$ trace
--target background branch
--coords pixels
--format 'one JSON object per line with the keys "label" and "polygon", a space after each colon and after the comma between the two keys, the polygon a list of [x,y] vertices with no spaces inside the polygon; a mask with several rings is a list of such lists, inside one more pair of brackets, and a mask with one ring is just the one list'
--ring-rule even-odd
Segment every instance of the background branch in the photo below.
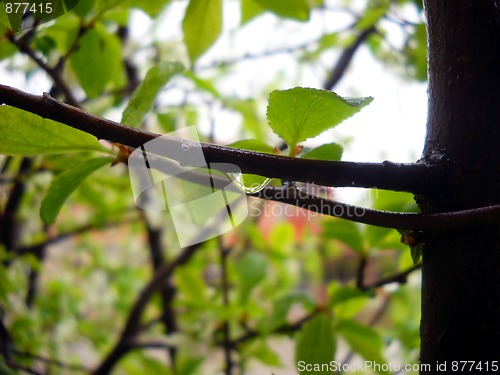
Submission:
{"label": "background branch", "polygon": [[98,367],[93,371],[92,375],[100,375],[109,374],[118,361],[127,353],[134,348],[129,344],[140,330],[141,326],[140,322],[142,314],[153,294],[157,291],[161,289],[165,280],[170,277],[177,267],[188,262],[198,249],[200,244],[196,244],[184,249],[178,257],[173,261],[169,263],[164,263],[157,271],[154,276],[142,291],[130,312],[124,329],[118,341],[113,348]]}
{"label": "background branch", "polygon": [[351,45],[343,51],[341,55],[326,81],[324,84],[323,88],[328,90],[332,90],[334,86],[338,83],[343,76],[354,56],[356,52],[369,36],[376,31],[375,27],[373,26],[361,32],[356,38],[352,45]]}
{"label": "background branch", "polygon": [[385,285],[393,283],[397,283],[401,284],[406,283],[408,275],[416,270],[421,269],[422,265],[420,262],[407,269],[398,273],[389,276],[381,279],[371,284],[365,285],[359,289],[365,290],[373,288],[377,288]]}
{"label": "background branch", "polygon": [[[6,250],[10,252],[14,250],[17,246],[18,226],[18,222],[16,218],[26,187],[24,179],[18,179],[13,185],[8,195],[7,201],[4,212],[0,213],[0,243],[4,245]],[[31,170],[33,163],[31,159],[26,157],[22,159],[18,172],[18,176],[24,174]]]}
{"label": "background branch", "polygon": [[[228,270],[227,259],[230,253],[231,248],[225,247],[222,242],[222,238],[218,236],[218,243],[220,255],[221,269],[221,283],[223,303],[224,308],[228,309],[230,301],[229,300],[229,291]],[[222,324],[223,342],[225,365],[225,375],[232,375],[233,362],[231,356],[231,352],[230,325],[229,321],[226,317]]]}
{"label": "background branch", "polygon": [[[314,310],[314,311],[305,316],[294,323],[290,324],[286,324],[279,327],[275,329],[272,333],[276,334],[283,333],[281,334],[292,333],[300,329],[304,324],[315,316],[320,310]],[[252,339],[260,336],[260,332],[251,330],[246,333],[242,335],[231,341],[230,345],[234,348],[238,345],[242,343]]]}
{"label": "background branch", "polygon": [[[161,316],[161,320],[166,334],[171,334],[177,331],[177,325],[175,313],[172,307],[172,303],[176,293],[176,290],[172,282],[170,277],[164,279],[165,280],[159,291],[163,313]],[[154,228],[150,223],[145,215],[143,215],[143,220],[146,227],[147,238],[153,270],[156,274],[165,262],[163,253],[162,230],[158,228]],[[172,346],[166,348],[173,367],[175,363],[176,348]]]}
{"label": "background branch", "polygon": [[66,102],[72,106],[79,107],[78,99],[76,99],[66,83],[63,79],[60,73],[60,68],[63,64],[59,64],[55,67],[50,67],[41,59],[40,59],[27,43],[27,39],[17,40],[12,33],[9,37],[10,42],[18,48],[20,52],[25,54],[50,76],[53,81],[55,85],[64,95]]}

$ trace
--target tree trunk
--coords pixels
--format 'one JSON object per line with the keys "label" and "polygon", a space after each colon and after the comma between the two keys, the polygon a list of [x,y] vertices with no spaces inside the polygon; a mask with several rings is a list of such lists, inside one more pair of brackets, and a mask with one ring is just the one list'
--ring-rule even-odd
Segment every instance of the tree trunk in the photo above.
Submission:
{"label": "tree trunk", "polygon": [[[437,196],[416,197],[423,212],[435,212],[478,207],[500,202],[500,0],[425,0],[428,33],[429,71],[429,110],[424,160],[435,163],[444,163],[455,169],[454,182]],[[500,224],[490,226],[430,234],[423,251],[423,278],[421,334],[421,362],[432,366],[421,373],[454,372],[462,370],[462,363],[457,370],[452,361],[491,361],[482,365],[482,371],[473,367],[472,372],[495,373],[495,361],[500,369]],[[470,372],[470,362],[463,371]]]}

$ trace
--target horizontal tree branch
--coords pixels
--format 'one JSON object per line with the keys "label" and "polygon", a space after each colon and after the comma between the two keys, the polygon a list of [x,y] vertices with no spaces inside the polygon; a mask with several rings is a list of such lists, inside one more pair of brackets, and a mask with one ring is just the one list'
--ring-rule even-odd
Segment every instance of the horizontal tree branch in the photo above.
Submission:
{"label": "horizontal tree branch", "polygon": [[[404,229],[419,230],[443,230],[484,224],[496,221],[500,218],[500,205],[487,206],[458,211],[428,214],[382,211],[348,204],[313,195],[303,188],[297,188],[293,185],[278,187],[267,187],[256,193],[248,195],[254,197],[292,205],[325,215],[336,217],[365,224],[404,230]],[[201,185],[207,184],[206,175],[184,168],[169,160],[147,155],[149,166],[170,176],[174,176]],[[228,179],[211,175],[211,186],[217,189],[224,189],[228,184]]]}
{"label": "horizontal tree branch", "polygon": [[[424,163],[403,164],[387,162],[379,163],[363,163],[299,159],[238,149],[202,142],[201,147],[207,163],[229,163],[238,166],[243,173],[250,173],[292,181],[309,182],[327,186],[375,188],[411,192],[417,194],[428,194],[447,188],[449,174],[443,166]],[[42,96],[33,95],[5,85],[0,85],[0,103],[9,105],[67,125],[93,135],[100,139],[104,139],[136,148],[160,136],[159,134],[134,129],[88,113],[72,106],[59,102],[46,93]],[[190,165],[189,157],[193,149],[200,147],[196,142],[167,137],[163,137],[162,142],[166,145],[162,150],[163,156],[179,161],[183,165]]]}
{"label": "horizontal tree branch", "polygon": [[[247,195],[254,197],[292,205],[325,215],[336,217],[365,224],[404,230],[442,230],[479,225],[496,221],[500,218],[500,205],[495,205],[473,208],[465,210],[428,214],[376,210],[359,206],[352,205],[310,194],[306,189],[296,187],[292,185],[277,187],[267,187],[256,193]],[[208,181],[206,175],[182,167],[168,159],[158,158],[147,154],[148,166],[162,172],[168,176],[172,176],[201,185],[206,185]],[[225,189],[229,183],[229,179],[211,175],[210,180],[211,187],[218,189]]]}
{"label": "horizontal tree branch", "polygon": [[431,214],[404,213],[376,210],[348,204],[315,196],[310,194],[304,190],[292,187],[269,187],[251,196],[293,205],[319,213],[365,224],[397,229],[426,230],[437,231],[484,224],[498,221],[500,217],[500,205],[495,205],[457,211]]}

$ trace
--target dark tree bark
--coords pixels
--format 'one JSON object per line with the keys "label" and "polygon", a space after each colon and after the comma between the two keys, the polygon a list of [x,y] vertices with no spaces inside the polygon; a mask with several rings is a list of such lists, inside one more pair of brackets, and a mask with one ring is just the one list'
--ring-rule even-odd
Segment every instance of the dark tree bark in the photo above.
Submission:
{"label": "dark tree bark", "polygon": [[[450,165],[456,171],[454,183],[450,189],[433,196],[426,195],[417,198],[424,212],[440,212],[474,207],[500,202],[500,0],[424,0],[428,29],[429,69],[429,104],[428,125],[424,158],[429,161]],[[423,373],[437,373],[436,363],[445,364],[449,373],[453,361],[500,361],[500,224],[465,229],[431,234],[423,249],[423,277],[421,335],[421,362],[432,365],[432,369]],[[484,364],[482,372],[492,373],[498,371],[486,371]]]}

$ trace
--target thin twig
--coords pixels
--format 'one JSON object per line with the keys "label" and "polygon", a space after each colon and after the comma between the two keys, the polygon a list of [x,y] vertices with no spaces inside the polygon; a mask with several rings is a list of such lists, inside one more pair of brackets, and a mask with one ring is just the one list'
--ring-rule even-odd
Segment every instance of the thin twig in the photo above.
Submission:
{"label": "thin twig", "polygon": [[19,41],[15,38],[13,34],[9,34],[9,41],[17,47],[21,52],[25,54],[50,76],[57,88],[63,92],[67,103],[75,107],[79,107],[78,100],[74,96],[70,89],[60,74],[58,66],[54,68],[50,67],[40,58],[36,54],[27,43],[23,43]]}
{"label": "thin twig", "polygon": [[[37,267],[30,267],[28,278],[28,289],[26,295],[26,306],[31,309],[32,308],[38,291],[39,271]],[[35,255],[39,263],[42,264],[45,258],[46,252],[46,246],[40,246],[38,250]],[[43,229],[44,234],[48,234],[49,226],[44,224]]]}
{"label": "thin twig", "polygon": [[11,343],[12,340],[10,335],[3,321],[3,310],[0,314],[0,350],[5,361],[6,361],[10,360],[11,356],[10,355],[11,350],[9,350]]}
{"label": "thin twig", "polygon": [[[18,222],[16,217],[25,191],[26,186],[24,180],[21,179],[16,181],[10,191],[5,208],[4,212],[0,214],[0,243],[4,245],[7,251],[11,252],[16,248],[17,244],[19,231],[18,228]],[[24,174],[31,170],[32,166],[32,159],[26,157],[22,159],[18,172],[18,174]],[[7,264],[10,262],[4,262]]]}
{"label": "thin twig", "polygon": [[163,342],[134,342],[130,344],[129,343],[131,350],[140,349],[165,349],[170,350],[175,349],[177,348],[173,345],[168,344]]}
{"label": "thin twig", "polygon": [[[171,334],[177,331],[177,325],[175,313],[172,304],[176,291],[173,285],[170,277],[165,279],[163,285],[159,291],[161,299],[163,313],[161,319],[166,334]],[[157,272],[165,262],[163,253],[162,234],[162,230],[158,228],[154,228],[147,219],[146,215],[142,215],[145,224],[151,260],[154,272]],[[175,365],[176,347],[168,347],[167,351],[173,367]]]}
{"label": "thin twig", "polygon": [[373,283],[368,285],[364,285],[362,289],[365,290],[373,288],[377,288],[385,285],[393,283],[397,283],[401,284],[406,283],[408,275],[413,272],[421,268],[423,264],[419,263],[405,270],[390,276],[381,279]]}
{"label": "thin twig", "polygon": [[366,267],[368,262],[366,256],[363,255],[360,260],[360,263],[357,270],[356,282],[356,286],[357,288],[362,290],[364,289],[363,284],[364,286],[364,276]]}
{"label": "thin twig", "polygon": [[376,31],[375,27],[373,26],[363,31],[358,35],[353,43],[349,47],[345,48],[331,72],[331,73],[326,81],[322,87],[331,91],[344,75],[346,70],[351,62],[356,52],[368,37]]}
{"label": "thin twig", "polygon": [[[220,254],[221,268],[222,273],[221,276],[221,286],[222,290],[223,304],[226,309],[229,307],[229,284],[227,270],[227,258],[230,252],[230,249],[225,247],[222,242],[222,238],[218,236],[218,242]],[[223,323],[222,330],[223,334],[225,366],[225,375],[232,375],[232,370],[233,364],[231,356],[232,347],[231,346],[230,331],[230,327],[228,319],[226,318]]]}
{"label": "thin twig", "polygon": [[[286,324],[281,326],[277,328],[272,331],[273,334],[283,334],[292,333],[297,331],[301,329],[304,324],[315,316],[320,310],[314,310],[314,311],[305,316],[294,323],[290,324]],[[247,341],[257,337],[262,333],[252,330],[251,330],[237,338],[231,341],[231,347],[236,348],[240,344]],[[217,343],[220,345],[225,343]]]}
{"label": "thin twig", "polygon": [[293,46],[284,47],[262,51],[257,53],[247,53],[237,57],[233,58],[227,58],[221,61],[214,61],[209,64],[201,66],[196,69],[198,71],[216,68],[217,67],[222,67],[237,64],[245,61],[266,58],[281,54],[290,54],[300,50],[306,49],[307,47],[316,43],[320,40],[315,39],[314,40],[310,40],[300,44]]}

